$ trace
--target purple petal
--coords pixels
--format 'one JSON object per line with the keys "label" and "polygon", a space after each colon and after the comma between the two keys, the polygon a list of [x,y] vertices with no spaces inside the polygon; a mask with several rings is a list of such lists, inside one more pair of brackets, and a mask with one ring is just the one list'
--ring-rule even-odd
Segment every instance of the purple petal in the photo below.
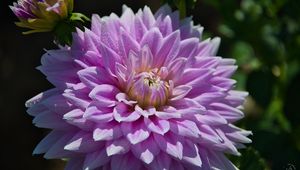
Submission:
{"label": "purple petal", "polygon": [[151,169],[159,170],[164,169],[170,169],[171,164],[172,162],[170,161],[172,161],[170,157],[166,154],[162,152],[160,152],[160,154],[156,156],[154,161],[150,164]]}
{"label": "purple petal", "polygon": [[97,86],[90,92],[89,97],[96,101],[98,101],[99,105],[105,106],[108,107],[112,107],[116,105],[115,97],[116,95],[119,91],[119,89],[114,86],[106,84],[102,84]]}
{"label": "purple petal", "polygon": [[159,49],[162,42],[162,36],[158,28],[154,28],[152,29],[147,32],[146,33],[143,37],[140,43],[142,47],[146,45],[149,47],[152,53],[152,54],[156,54],[158,49]]}
{"label": "purple petal", "polygon": [[129,154],[123,155],[117,155],[112,157],[111,162],[111,170],[115,170],[126,169],[130,170],[131,169],[140,169],[142,165],[141,162],[136,159],[133,155],[128,153]]}
{"label": "purple petal", "polygon": [[51,131],[43,140],[41,140],[34,150],[33,153],[34,154],[41,154],[47,152],[55,143],[57,141],[61,138],[63,137],[64,133],[63,131],[59,131],[53,130],[55,131]]}
{"label": "purple petal", "polygon": [[151,137],[148,138],[148,139],[142,142],[137,144],[131,149],[136,157],[142,160],[144,163],[149,164],[153,161],[158,154],[159,154],[160,150],[157,146],[153,138]]}
{"label": "purple petal", "polygon": [[111,140],[116,139],[122,136],[123,135],[121,129],[119,125],[112,123],[105,123],[107,124],[102,124],[97,126],[93,132],[93,139],[96,141],[107,140]]}
{"label": "purple petal", "polygon": [[108,156],[110,156],[119,154],[123,154],[128,152],[130,147],[130,143],[124,138],[120,138],[122,139],[118,139],[113,141],[108,141],[106,145],[106,152]]}
{"label": "purple petal", "polygon": [[187,59],[185,58],[179,57],[181,58],[178,58],[174,60],[170,63],[169,64],[167,67],[169,72],[168,78],[173,79],[173,81],[176,81],[176,79],[180,78],[182,74],[185,67],[185,66]]}
{"label": "purple petal", "polygon": [[186,141],[185,146],[184,144],[183,155],[183,160],[189,163],[198,167],[201,167],[202,166],[202,162],[199,154],[198,146],[192,142],[190,141]]}
{"label": "purple petal", "polygon": [[88,67],[88,68],[81,70],[78,73],[80,80],[86,85],[90,88],[92,89],[96,87],[97,85],[102,84],[112,84],[113,82],[113,80],[112,80],[106,76],[107,74],[107,72],[102,68],[92,67]]}
{"label": "purple petal", "polygon": [[160,67],[158,66],[166,65],[174,59],[174,57],[176,57],[179,50],[180,37],[180,33],[179,31],[175,31],[163,39],[162,44],[158,51],[154,56],[154,58],[155,66]]}
{"label": "purple petal", "polygon": [[183,157],[183,145],[179,139],[179,137],[174,135],[175,134],[168,133],[163,136],[154,134],[154,138],[157,144],[161,150],[172,156],[181,160]]}
{"label": "purple petal", "polygon": [[240,119],[245,116],[244,115],[243,112],[237,109],[222,103],[215,103],[211,104],[212,109],[222,116],[228,121],[231,122],[231,121],[235,121]]}
{"label": "purple petal", "polygon": [[110,161],[110,157],[108,157],[108,155],[106,153],[105,148],[104,150],[103,148],[98,151],[96,151],[92,153],[87,154],[85,160],[84,159],[83,169],[94,169],[104,165]]}
{"label": "purple petal", "polygon": [[81,158],[72,158],[69,160],[68,161],[66,165],[65,170],[81,170],[83,165],[83,159]]}
{"label": "purple petal", "polygon": [[115,120],[119,122],[132,122],[138,119],[141,115],[136,111],[131,111],[128,107],[128,105],[121,103],[120,103],[114,108],[113,115]]}
{"label": "purple petal", "polygon": [[70,139],[74,136],[74,133],[66,133],[57,140],[53,143],[44,156],[47,159],[55,159],[69,157],[70,155],[74,155],[75,154],[69,151],[64,150],[65,145],[67,144]]}
{"label": "purple petal", "polygon": [[139,143],[145,140],[149,137],[150,134],[146,128],[144,124],[144,122],[140,121],[142,122],[128,123],[122,123],[121,126],[124,136],[126,136],[130,143],[134,145],[135,144]]}
{"label": "purple petal", "polygon": [[121,47],[123,54],[124,57],[127,58],[129,54],[130,51],[132,51],[136,53],[140,50],[140,46],[137,41],[133,39],[131,35],[129,35],[129,33],[123,29],[121,27],[121,32],[120,39]]}
{"label": "purple petal", "polygon": [[171,129],[171,131],[181,136],[189,137],[193,138],[197,138],[201,135],[199,130],[197,126],[193,121],[185,120],[181,121],[181,120],[176,121],[174,120],[175,121],[170,121]]}
{"label": "purple petal", "polygon": [[33,120],[33,122],[37,127],[53,129],[63,130],[67,130],[73,129],[73,127],[65,123],[61,117],[55,113],[52,112],[47,110],[48,111],[45,111],[36,116]]}
{"label": "purple petal", "polygon": [[74,136],[73,137],[64,147],[65,150],[82,153],[88,153],[93,151],[104,145],[104,143],[96,142],[93,139],[92,134],[81,131]]}
{"label": "purple petal", "polygon": [[204,115],[200,114],[195,115],[195,116],[199,123],[215,126],[213,125],[223,125],[228,123],[227,120],[220,115],[216,112],[212,110],[209,110],[203,114]]}
{"label": "purple petal", "polygon": [[97,123],[101,123],[108,122],[112,120],[113,120],[113,110],[110,108],[101,107],[97,107],[97,104],[93,103],[91,103],[89,107],[86,110],[83,116],[86,119],[93,121]]}
{"label": "purple petal", "polygon": [[178,86],[173,89],[173,92],[171,100],[174,101],[174,100],[178,100],[183,98],[189,93],[192,88],[191,86],[183,85],[179,86]]}
{"label": "purple petal", "polygon": [[141,15],[143,22],[148,29],[150,29],[155,22],[155,19],[153,14],[152,13],[152,12],[149,7],[145,6],[143,10],[142,17]]}
{"label": "purple petal", "polygon": [[146,118],[144,118],[145,125],[146,125],[149,130],[158,134],[164,135],[166,133],[170,130],[170,125],[169,121],[165,120],[161,120],[157,118],[150,119]]}

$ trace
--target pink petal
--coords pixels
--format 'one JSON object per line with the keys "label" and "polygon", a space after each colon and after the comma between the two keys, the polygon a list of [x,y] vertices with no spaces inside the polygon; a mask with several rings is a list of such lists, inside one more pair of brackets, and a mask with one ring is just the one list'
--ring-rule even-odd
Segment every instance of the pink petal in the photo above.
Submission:
{"label": "pink petal", "polygon": [[76,109],[72,110],[69,112],[65,114],[64,114],[63,118],[67,120],[72,120],[73,119],[82,117],[84,113],[81,109]]}
{"label": "pink petal", "polygon": [[221,103],[215,103],[211,104],[212,109],[219,114],[224,117],[227,121],[232,122],[230,121],[235,121],[240,119],[245,116],[244,115],[243,112],[236,108],[234,108],[225,104]]}
{"label": "pink petal", "polygon": [[89,96],[94,100],[100,102],[97,104],[104,106],[110,107],[115,106],[116,102],[115,100],[115,96],[119,91],[119,89],[114,86],[106,84],[96,86],[90,93]]}
{"label": "pink petal", "polygon": [[[180,47],[178,55],[179,56],[187,58],[194,56],[195,56],[196,50],[199,44],[199,38],[191,38],[183,40],[180,43]],[[182,37],[182,34],[181,35]]]}
{"label": "pink petal", "polygon": [[81,70],[78,73],[80,80],[86,85],[90,88],[92,89],[96,87],[98,85],[108,83],[112,83],[113,81],[109,78],[107,78],[107,74],[105,70],[102,68],[92,67],[88,67],[88,68]]}
{"label": "pink petal", "polygon": [[67,100],[69,102],[78,107],[82,109],[85,109],[89,104],[91,100],[92,99],[89,99],[86,93],[87,88],[81,88],[83,89],[73,90],[67,89],[63,94],[63,95]]}
{"label": "pink petal", "polygon": [[192,88],[191,86],[183,85],[179,86],[178,86],[173,89],[173,92],[171,100],[178,100],[183,98],[189,93]]}
{"label": "pink petal", "polygon": [[185,58],[179,57],[181,58],[178,58],[174,60],[168,65],[168,69],[169,73],[168,78],[174,79],[172,80],[174,81],[176,80],[176,78],[180,78],[182,74],[185,67],[185,66],[187,59]]}
{"label": "pink petal", "polygon": [[145,26],[149,29],[150,29],[153,24],[155,23],[155,19],[153,14],[150,8],[146,6],[145,6],[142,13],[142,20]]}
{"label": "pink petal", "polygon": [[101,29],[101,24],[100,22],[101,20],[99,15],[95,14],[93,14],[92,17],[91,25],[91,29],[96,35],[100,36],[101,32],[100,27]]}
{"label": "pink petal", "polygon": [[228,123],[226,119],[225,119],[220,115],[216,112],[212,110],[209,110],[203,114],[201,114],[195,115],[195,116],[199,123],[215,126],[216,125],[223,125]]}
{"label": "pink petal", "polygon": [[154,27],[154,28],[151,29],[147,32],[146,33],[143,37],[140,43],[141,47],[145,46],[146,44],[149,47],[152,53],[152,54],[156,54],[157,51],[160,47],[162,40],[162,36],[159,30],[159,29]]}
{"label": "pink petal", "polygon": [[106,44],[101,43],[100,46],[100,51],[103,58],[104,66],[110,73],[111,74],[113,74],[115,69],[115,63],[117,62],[121,63],[120,58],[120,56],[114,51],[110,48],[105,45]]}
{"label": "pink petal", "polygon": [[180,31],[175,31],[163,39],[162,44],[158,51],[154,57],[154,62],[156,67],[158,67],[169,64],[176,56],[179,50]]}
{"label": "pink petal", "polygon": [[129,33],[123,29],[122,28],[120,29],[121,33],[120,37],[121,39],[120,38],[121,45],[121,49],[124,56],[126,59],[128,56],[130,51],[132,51],[136,53],[140,50],[140,46],[137,41],[133,39],[131,35],[129,35]]}

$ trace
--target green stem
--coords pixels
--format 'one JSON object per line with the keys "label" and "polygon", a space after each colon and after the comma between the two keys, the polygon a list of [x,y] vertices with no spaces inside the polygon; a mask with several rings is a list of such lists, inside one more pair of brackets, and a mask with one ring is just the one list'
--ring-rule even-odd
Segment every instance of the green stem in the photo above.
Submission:
{"label": "green stem", "polygon": [[80,13],[73,13],[68,17],[69,18],[58,23],[54,29],[53,34],[54,32],[55,40],[56,42],[61,45],[69,45],[69,47],[72,43],[72,33],[75,32],[76,28],[83,28],[83,23],[85,23],[85,21],[90,21],[90,19],[84,15]]}

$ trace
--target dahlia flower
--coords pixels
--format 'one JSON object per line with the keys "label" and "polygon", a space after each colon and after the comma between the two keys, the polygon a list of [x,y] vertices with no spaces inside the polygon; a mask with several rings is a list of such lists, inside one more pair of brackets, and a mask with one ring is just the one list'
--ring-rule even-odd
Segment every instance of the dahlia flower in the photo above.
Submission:
{"label": "dahlia flower", "polygon": [[18,18],[21,21],[16,23],[17,26],[31,29],[33,30],[29,31],[25,32],[25,34],[37,32],[48,32],[53,30],[57,23],[58,22],[67,18],[71,13],[73,9],[73,0],[18,0],[18,2],[13,4],[14,5],[10,7],[14,13]]}
{"label": "dahlia flower", "polygon": [[35,117],[33,122],[37,127],[48,128],[52,130],[38,145],[33,154],[43,154],[46,159],[63,158],[69,160],[65,169],[85,169],[140,170],[146,169],[155,170],[168,169],[172,170],[197,169],[237,169],[226,157],[225,154],[240,155],[237,149],[244,147],[243,143],[252,142],[247,136],[252,133],[232,125],[244,115],[241,109],[247,92],[233,90],[235,81],[230,78],[237,68],[233,59],[226,59],[215,56],[220,42],[219,38],[201,40],[202,27],[193,25],[191,18],[186,18],[180,22],[178,11],[172,12],[169,6],[165,5],[153,15],[150,9],[146,7],[135,14],[130,8],[125,6],[121,18],[114,14],[101,18],[97,15],[93,15],[91,28],[84,31],[78,30],[73,35],[73,43],[71,47],[48,51],[42,58],[42,65],[38,68],[55,87],[32,98],[26,104],[29,114]]}

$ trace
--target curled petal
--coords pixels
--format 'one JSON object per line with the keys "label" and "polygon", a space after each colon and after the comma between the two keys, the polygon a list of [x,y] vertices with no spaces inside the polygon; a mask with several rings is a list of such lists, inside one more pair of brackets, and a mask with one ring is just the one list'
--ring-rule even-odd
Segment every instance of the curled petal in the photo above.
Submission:
{"label": "curled petal", "polygon": [[104,106],[106,106],[110,107],[115,106],[116,102],[115,99],[115,95],[120,91],[117,88],[111,85],[106,84],[102,84],[97,86],[91,91],[89,95],[93,100],[98,101],[98,103]]}
{"label": "curled petal", "polygon": [[112,108],[102,107],[97,107],[97,103],[91,103],[89,107],[86,110],[83,115],[83,118],[93,121],[97,123],[105,122],[109,122],[113,120],[113,110]]}
{"label": "curled petal", "polygon": [[108,123],[99,125],[94,129],[93,134],[93,138],[95,141],[110,140],[116,139],[122,136],[123,135],[121,129],[119,125],[112,123]]}
{"label": "curled petal", "polygon": [[163,135],[168,132],[170,128],[170,124],[169,121],[165,120],[161,120],[156,118],[151,119],[147,118],[144,118],[144,120],[145,124],[150,131]]}
{"label": "curled petal", "polygon": [[100,68],[96,67],[89,67],[79,71],[77,74],[78,74],[81,81],[90,88],[92,89],[96,87],[96,86],[100,84],[104,84],[109,83],[107,84],[113,83],[113,80],[112,80],[106,76],[107,74],[107,73],[101,66]]}
{"label": "curled petal", "polygon": [[147,164],[150,164],[155,158],[158,154],[159,154],[160,150],[156,144],[153,138],[154,137],[149,137],[148,139],[142,142],[137,144],[133,147],[132,146],[132,150],[135,156],[140,159]]}
{"label": "curled petal", "polygon": [[183,157],[183,143],[179,140],[181,140],[180,137],[177,136],[171,133],[169,133],[163,136],[154,134],[154,138],[157,144],[161,150],[172,156],[181,160]]}
{"label": "curled petal", "polygon": [[170,121],[171,129],[171,131],[179,135],[188,137],[197,138],[200,136],[200,132],[197,126],[193,121],[185,120],[181,121],[177,120],[179,121]]}
{"label": "curled petal", "polygon": [[108,156],[116,155],[119,154],[123,154],[128,152],[130,147],[130,143],[124,138],[122,138],[112,141],[107,141],[106,146],[106,152]]}
{"label": "curled petal", "polygon": [[202,161],[199,153],[198,146],[190,141],[186,141],[183,149],[183,160],[189,163],[198,167],[202,167]]}
{"label": "curled petal", "polygon": [[137,122],[133,124],[131,123],[122,123],[121,126],[124,136],[126,136],[130,143],[132,144],[136,144],[141,142],[145,140],[149,137],[150,133],[147,130],[143,122]]}
{"label": "curled petal", "polygon": [[100,147],[104,145],[104,143],[95,142],[93,139],[91,134],[90,133],[80,132],[73,136],[73,137],[68,143],[68,144],[64,146],[64,149],[70,151],[78,152],[83,153],[87,153],[95,150]]}
{"label": "curled petal", "polygon": [[136,120],[140,118],[141,115],[136,111],[133,111],[129,110],[128,106],[126,104],[120,103],[114,108],[113,115],[115,120],[119,122],[131,122]]}
{"label": "curled petal", "polygon": [[181,85],[182,86],[178,86],[173,89],[173,95],[171,100],[178,100],[183,98],[189,93],[192,88],[191,86]]}

